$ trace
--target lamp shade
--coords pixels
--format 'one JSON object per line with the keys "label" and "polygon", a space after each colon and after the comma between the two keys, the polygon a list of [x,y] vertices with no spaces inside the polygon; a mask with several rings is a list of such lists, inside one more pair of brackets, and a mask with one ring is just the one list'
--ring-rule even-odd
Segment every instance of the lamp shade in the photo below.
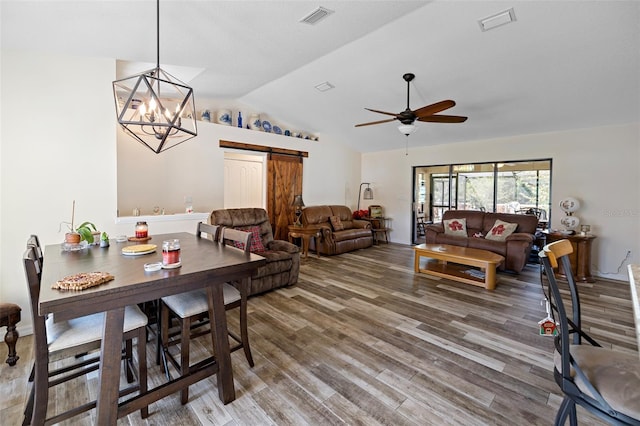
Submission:
{"label": "lamp shade", "polygon": [[358,200],[357,209],[360,210],[360,201],[362,193],[362,187],[366,184],[366,188],[364,190],[364,199],[368,200],[372,200],[373,198],[373,192],[369,185],[370,185],[370,183],[364,182],[360,184],[360,185],[358,193]]}
{"label": "lamp shade", "polygon": [[293,206],[299,208],[304,207],[305,205],[302,198],[302,195],[295,195],[294,198],[292,205]]}
{"label": "lamp shade", "polygon": [[371,200],[374,198],[372,189],[369,187],[368,187],[364,189],[364,191],[363,198],[366,200]]}

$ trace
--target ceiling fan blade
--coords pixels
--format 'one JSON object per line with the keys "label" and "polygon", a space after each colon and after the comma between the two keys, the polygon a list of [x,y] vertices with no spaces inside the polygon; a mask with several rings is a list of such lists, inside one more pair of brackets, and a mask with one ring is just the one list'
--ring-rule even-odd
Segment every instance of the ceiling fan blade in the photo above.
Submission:
{"label": "ceiling fan blade", "polygon": [[365,123],[363,123],[355,125],[355,127],[359,127],[378,124],[389,122],[396,120],[396,118],[391,118],[393,119],[389,119],[371,122]]}
{"label": "ceiling fan blade", "polygon": [[422,117],[426,117],[437,113],[445,110],[451,108],[456,105],[455,101],[451,100],[444,100],[439,102],[420,108],[414,111],[414,112],[418,118]]}
{"label": "ceiling fan blade", "polygon": [[419,118],[416,120],[423,122],[449,123],[461,123],[466,121],[467,117],[462,116],[446,115],[430,115],[430,116]]}
{"label": "ceiling fan blade", "polygon": [[364,108],[369,111],[378,113],[388,115],[397,116],[397,114],[396,113],[392,113],[378,110],[368,108]]}

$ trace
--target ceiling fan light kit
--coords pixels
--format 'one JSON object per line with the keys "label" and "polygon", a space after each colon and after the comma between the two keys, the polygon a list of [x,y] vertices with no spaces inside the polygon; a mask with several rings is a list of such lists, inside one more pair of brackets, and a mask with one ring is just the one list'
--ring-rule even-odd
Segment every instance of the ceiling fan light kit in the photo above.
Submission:
{"label": "ceiling fan light kit", "polygon": [[442,123],[461,123],[466,121],[468,117],[449,115],[443,115],[438,113],[455,106],[457,104],[452,100],[446,100],[422,107],[416,110],[411,110],[410,105],[410,83],[416,76],[411,73],[405,73],[402,78],[407,82],[407,106],[405,110],[399,113],[394,113],[366,108],[367,110],[381,114],[393,116],[393,118],[358,124],[354,127],[359,127],[385,123],[397,120],[402,124],[397,128],[401,133],[408,136],[418,129],[415,125],[415,121]]}
{"label": "ceiling fan light kit", "polygon": [[402,124],[398,126],[398,130],[403,134],[407,136],[408,136],[414,133],[417,129],[416,125],[410,124]]}

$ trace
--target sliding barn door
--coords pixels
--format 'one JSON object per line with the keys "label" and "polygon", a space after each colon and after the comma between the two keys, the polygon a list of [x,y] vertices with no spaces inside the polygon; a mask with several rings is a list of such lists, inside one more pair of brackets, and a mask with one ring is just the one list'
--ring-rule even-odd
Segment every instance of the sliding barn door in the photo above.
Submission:
{"label": "sliding barn door", "polygon": [[272,226],[275,239],[287,240],[288,236],[288,226],[294,222],[294,210],[291,205],[295,195],[302,195],[302,184],[303,158],[299,156],[278,154],[270,153],[267,162],[267,209]]}

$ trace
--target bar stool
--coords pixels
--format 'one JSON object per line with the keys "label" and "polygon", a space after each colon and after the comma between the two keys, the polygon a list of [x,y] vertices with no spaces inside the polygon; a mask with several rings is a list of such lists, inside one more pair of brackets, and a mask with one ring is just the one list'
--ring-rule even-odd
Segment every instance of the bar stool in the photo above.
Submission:
{"label": "bar stool", "polygon": [[21,307],[12,303],[0,303],[0,327],[7,327],[7,331],[5,335],[4,340],[8,347],[8,357],[6,361],[10,366],[14,366],[19,358],[16,353],[16,343],[19,335],[16,329],[16,325],[21,319]]}

